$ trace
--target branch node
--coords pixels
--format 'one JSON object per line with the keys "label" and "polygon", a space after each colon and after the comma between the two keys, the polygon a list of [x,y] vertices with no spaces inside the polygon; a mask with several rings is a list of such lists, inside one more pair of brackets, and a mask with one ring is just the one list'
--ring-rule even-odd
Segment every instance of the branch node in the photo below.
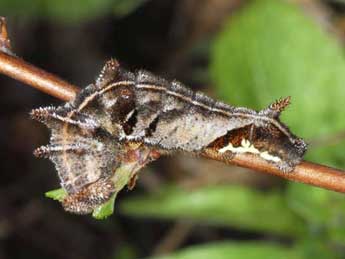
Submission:
{"label": "branch node", "polygon": [[0,17],[0,51],[12,56],[16,56],[15,55],[12,51],[10,40],[8,36],[7,26],[6,19],[5,17]]}

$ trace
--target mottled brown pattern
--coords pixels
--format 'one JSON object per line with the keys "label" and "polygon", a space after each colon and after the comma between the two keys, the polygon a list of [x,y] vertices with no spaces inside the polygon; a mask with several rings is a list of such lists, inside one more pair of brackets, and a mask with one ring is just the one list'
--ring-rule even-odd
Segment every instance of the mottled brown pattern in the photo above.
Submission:
{"label": "mottled brown pattern", "polygon": [[101,204],[109,200],[114,192],[114,183],[109,180],[105,180],[101,179],[91,184],[86,186],[76,193],[68,196],[61,202],[65,210],[71,212],[78,214],[86,214],[92,212],[96,204]]}
{"label": "mottled brown pattern", "polygon": [[133,168],[132,180],[128,185],[133,188],[136,178],[136,172],[146,164],[156,159],[162,154],[180,151],[202,154],[208,153],[214,157],[230,158],[235,155],[229,151],[222,153],[218,150],[231,143],[235,148],[241,146],[243,140],[247,140],[259,150],[278,156],[281,160],[276,166],[286,172],[291,171],[301,160],[306,148],[304,141],[294,136],[284,124],[279,121],[279,114],[290,103],[290,98],[281,99],[259,112],[243,107],[234,107],[214,100],[202,93],[192,91],[177,81],[169,82],[146,71],[128,72],[121,68],[115,60],[110,60],[105,65],[99,77],[94,84],[88,86],[78,94],[74,100],[60,107],[49,107],[36,109],[32,113],[33,118],[46,124],[52,131],[50,145],[37,149],[36,154],[42,157],[48,157],[55,163],[62,186],[67,192],[68,196],[63,203],[65,210],[77,213],[87,213],[108,199],[113,191],[110,182],[117,168],[128,163],[137,163]]}

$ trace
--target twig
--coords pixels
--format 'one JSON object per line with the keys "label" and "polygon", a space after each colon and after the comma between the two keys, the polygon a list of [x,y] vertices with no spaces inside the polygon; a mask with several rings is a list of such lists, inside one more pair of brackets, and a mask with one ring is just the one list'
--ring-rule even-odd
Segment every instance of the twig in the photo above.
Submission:
{"label": "twig", "polygon": [[68,101],[74,98],[76,94],[79,90],[79,88],[55,76],[28,63],[23,60],[5,53],[0,53],[0,73],[4,74],[12,78],[22,82],[39,90],[62,100]]}
{"label": "twig", "polygon": [[14,55],[12,52],[11,47],[10,40],[8,36],[7,28],[6,24],[6,20],[4,17],[0,17],[0,48],[1,52],[2,52],[6,53],[10,55]]}
{"label": "twig", "polygon": [[[305,161],[298,165],[292,173],[284,173],[280,171],[273,165],[251,154],[243,153],[245,154],[238,154],[230,161],[221,161],[229,164],[233,164],[265,173],[275,175],[290,180],[299,182],[339,192],[345,192],[345,172],[325,166]],[[72,100],[78,92],[79,88],[55,76],[27,63],[23,60],[5,53],[0,53],[0,73],[1,73],[34,87],[41,91],[65,101]],[[5,20],[0,20],[1,24],[0,25],[0,30],[6,28],[3,22]],[[7,31],[4,39],[2,40],[7,40]],[[0,37],[4,37],[4,34],[0,33]]]}
{"label": "twig", "polygon": [[68,101],[74,98],[79,89],[78,87],[71,84],[61,79],[56,76],[34,66],[17,57],[13,54],[8,36],[6,25],[6,21],[4,17],[0,17],[0,73],[4,74],[12,78],[22,82],[39,90],[62,100]]}
{"label": "twig", "polygon": [[260,158],[248,153],[238,154],[230,161],[221,161],[226,163],[236,165],[247,168],[257,171],[281,177],[289,180],[303,183],[339,192],[345,193],[345,172],[341,170],[336,169],[326,166],[310,162],[304,161],[297,165],[293,172],[288,173],[284,173],[271,164]]}

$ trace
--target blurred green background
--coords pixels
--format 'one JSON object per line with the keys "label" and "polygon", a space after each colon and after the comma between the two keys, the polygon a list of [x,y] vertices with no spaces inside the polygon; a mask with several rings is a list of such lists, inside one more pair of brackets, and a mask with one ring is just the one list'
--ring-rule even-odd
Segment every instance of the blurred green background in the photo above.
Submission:
{"label": "blurred green background", "polygon": [[[204,91],[213,97],[235,105],[261,109],[279,97],[292,96],[292,103],[281,118],[298,135],[306,139],[310,146],[306,159],[315,162],[345,169],[345,117],[344,113],[345,91],[345,1],[288,0],[112,0],[44,1],[0,0],[0,15],[7,17],[10,36],[15,53],[24,59],[77,85],[84,86],[94,81],[105,60],[115,56],[128,69],[145,68],[169,79],[178,79],[196,90]],[[123,190],[115,202],[115,214],[103,221],[98,221],[89,216],[76,216],[65,213],[58,203],[43,197],[46,191],[59,187],[55,170],[50,162],[33,158],[32,149],[48,142],[48,133],[45,127],[29,119],[28,112],[33,108],[62,102],[1,75],[0,116],[1,165],[0,198],[0,258],[167,258],[171,259],[208,258],[345,258],[345,195],[291,182],[211,161],[181,155],[161,159],[143,170],[134,192]]]}

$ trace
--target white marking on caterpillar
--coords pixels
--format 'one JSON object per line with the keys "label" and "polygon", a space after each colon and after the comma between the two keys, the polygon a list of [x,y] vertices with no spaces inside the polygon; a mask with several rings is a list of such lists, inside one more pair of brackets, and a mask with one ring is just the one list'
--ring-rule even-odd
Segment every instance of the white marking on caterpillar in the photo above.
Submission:
{"label": "white marking on caterpillar", "polygon": [[269,161],[277,162],[281,161],[281,158],[278,157],[270,154],[266,151],[262,152],[260,151],[256,148],[254,146],[249,140],[243,139],[242,138],[241,144],[242,145],[238,147],[234,147],[231,142],[226,146],[218,150],[218,152],[223,153],[227,152],[225,151],[230,151],[236,153],[248,153],[257,154],[262,158]]}

